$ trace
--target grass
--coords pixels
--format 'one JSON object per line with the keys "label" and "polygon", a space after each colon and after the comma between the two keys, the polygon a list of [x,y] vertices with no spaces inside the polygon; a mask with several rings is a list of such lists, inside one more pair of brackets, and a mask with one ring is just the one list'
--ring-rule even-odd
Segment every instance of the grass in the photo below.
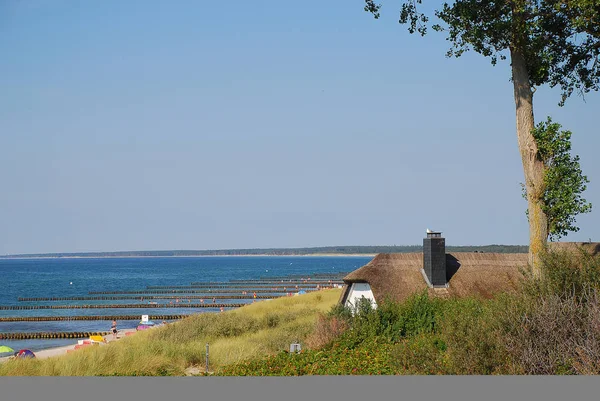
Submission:
{"label": "grass", "polygon": [[40,360],[15,360],[0,364],[0,376],[129,376],[184,375],[187,368],[196,366],[204,371],[206,344],[210,343],[210,370],[219,370],[222,366],[237,363],[243,360],[276,353],[289,348],[290,343],[304,340],[313,330],[317,316],[329,310],[339,299],[341,289],[329,289],[303,295],[258,302],[238,309],[221,313],[206,313],[194,315],[173,324],[141,332],[104,346],[86,348],[62,356]]}

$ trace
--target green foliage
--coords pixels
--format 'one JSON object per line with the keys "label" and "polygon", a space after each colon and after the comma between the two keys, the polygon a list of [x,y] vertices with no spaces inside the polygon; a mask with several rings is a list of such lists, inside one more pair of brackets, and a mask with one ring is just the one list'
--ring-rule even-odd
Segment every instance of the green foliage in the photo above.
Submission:
{"label": "green foliage", "polygon": [[380,331],[378,310],[373,308],[372,301],[362,296],[357,302],[352,311],[353,315],[350,324],[350,330],[344,333],[341,340],[342,346],[352,349],[363,342],[370,338],[376,337],[379,331]]}
{"label": "green foliage", "polygon": [[426,334],[412,337],[405,340],[394,346],[390,356],[392,366],[397,373],[404,374],[416,374],[420,375],[441,374],[450,374],[446,359],[446,354],[447,346],[444,340],[434,335]]}
{"label": "green foliage", "polygon": [[339,303],[334,306],[331,309],[327,314],[328,317],[336,317],[344,321],[349,322],[350,322],[353,317],[353,312],[351,308],[341,304]]}
{"label": "green foliage", "polygon": [[354,308],[354,314],[358,321],[365,319],[375,311],[373,304],[371,299],[367,299],[366,297],[362,296],[357,302]]}
{"label": "green foliage", "polygon": [[430,299],[426,291],[412,296],[402,303],[398,303],[387,300],[381,303],[375,310],[370,301],[361,297],[348,319],[348,309],[338,309],[335,314],[346,319],[351,329],[344,334],[339,341],[349,348],[353,348],[367,339],[375,337],[394,342],[406,337],[417,335],[423,333],[433,333],[436,328],[436,322],[441,312],[442,300]]}
{"label": "green foliage", "polygon": [[579,228],[575,224],[575,215],[591,212],[592,205],[580,196],[586,189],[586,183],[590,182],[582,172],[579,161],[579,156],[571,156],[571,131],[560,131],[561,125],[553,122],[549,116],[546,122],[539,123],[532,132],[538,146],[538,152],[546,168],[544,177],[545,189],[542,208],[547,217],[549,238],[555,240],[567,235],[568,231],[578,232]]}
{"label": "green foliage", "polygon": [[312,375],[388,375],[396,373],[391,363],[390,356],[393,349],[392,344],[372,338],[354,348],[348,349],[338,344],[334,344],[323,350],[303,350],[298,354],[291,354],[284,352],[261,359],[250,360],[224,367],[218,374],[226,376],[289,376]]}
{"label": "green foliage", "polygon": [[[499,1],[456,0],[450,4],[446,3],[433,13],[440,22],[431,26],[434,30],[447,32],[447,40],[453,44],[447,55],[458,57],[470,49],[491,59],[492,64],[496,64],[498,59],[506,59],[508,50],[520,52],[525,59],[531,86],[549,85],[562,87],[561,106],[576,88],[581,94],[600,89],[600,13],[598,2],[594,0],[576,0],[567,2],[560,0],[520,0],[511,2]],[[399,23],[407,24],[410,33],[426,34],[429,17],[419,11],[418,6],[423,0],[405,0],[401,6]],[[381,6],[372,0],[365,0],[365,10],[379,19]]]}
{"label": "green foliage", "polygon": [[452,300],[447,302],[444,315],[440,322],[440,336],[445,342],[447,346],[447,368],[451,374],[500,374],[506,371],[506,355],[496,333],[497,321],[497,314],[502,308],[500,303],[496,300],[486,301],[478,299],[467,298],[458,300]]}
{"label": "green foliage", "polygon": [[437,325],[437,321],[441,313],[442,301],[438,299],[430,299],[426,291],[410,297],[403,303],[385,302],[376,310],[379,317],[379,324],[378,335],[386,336],[390,341],[397,341],[404,337],[412,336],[424,333],[430,333],[435,332]]}

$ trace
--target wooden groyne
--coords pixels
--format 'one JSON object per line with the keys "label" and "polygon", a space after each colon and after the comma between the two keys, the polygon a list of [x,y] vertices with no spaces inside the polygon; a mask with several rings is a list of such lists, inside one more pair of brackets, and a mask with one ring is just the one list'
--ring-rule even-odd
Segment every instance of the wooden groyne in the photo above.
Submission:
{"label": "wooden groyne", "polygon": [[[227,285],[238,285],[243,284],[251,286],[259,284],[271,285],[292,284],[298,284],[323,285],[336,284],[343,283],[343,280],[324,280],[322,281],[293,279],[289,280],[264,280],[256,279],[254,280],[231,280]],[[224,284],[221,282],[193,282],[189,284],[193,286],[204,285],[217,285]]]}
{"label": "wooden groyne", "polygon": [[288,288],[282,286],[280,291],[276,290],[270,290],[262,289],[250,290],[238,289],[226,291],[223,290],[217,291],[193,289],[155,290],[144,290],[122,291],[91,291],[87,293],[90,295],[109,295],[146,294],[206,294],[206,297],[213,296],[210,294],[239,294],[244,292],[249,293],[271,293],[269,294],[278,293],[282,294],[299,292],[301,290],[308,292],[316,290],[317,289],[297,289],[291,286]]}
{"label": "wooden groyne", "polygon": [[[249,291],[253,291],[253,289],[265,289],[269,288],[272,289],[295,288],[316,288],[317,284],[300,283],[302,284],[293,283],[289,283],[289,285],[281,285],[287,283],[277,283],[272,285],[265,285],[261,284],[248,286],[249,285],[240,285],[236,284],[226,285],[228,284],[222,285],[209,284],[201,285],[184,285],[162,286],[147,286],[146,288],[150,290],[155,290],[162,289],[166,290],[175,289],[196,289],[203,288],[212,289],[237,288]],[[319,285],[320,288],[333,288],[333,284],[329,284]]]}
{"label": "wooden groyne", "polygon": [[[127,320],[134,320],[139,321],[141,317],[138,315],[108,315],[104,316],[100,315],[96,315],[92,316],[46,316],[30,317],[32,316],[24,317],[23,316],[17,317],[0,317],[0,322],[31,322],[54,321],[98,321]],[[192,315],[149,315],[149,320],[179,320]]]}
{"label": "wooden groyne", "polygon": [[16,332],[10,333],[0,333],[0,339],[18,340],[31,339],[69,339],[84,338],[92,336],[102,336],[110,334],[109,332]]}
{"label": "wooden groyne", "polygon": [[[262,276],[258,279],[265,280],[298,279],[306,279],[310,277],[312,279],[341,279],[350,273],[348,272],[340,272],[338,273],[326,273],[305,275],[297,274],[285,276]],[[229,281],[234,281],[233,279]]]}
{"label": "wooden groyne", "polygon": [[[18,302],[37,302],[60,301],[82,301],[97,300],[101,301],[108,300],[135,300],[142,301],[158,299],[174,299],[183,301],[189,299],[210,301],[212,298],[217,299],[252,299],[254,298],[253,294],[243,295],[236,294],[234,295],[209,295],[205,296],[193,295],[189,295],[184,297],[171,295],[165,295],[161,296],[157,295],[135,296],[129,296],[125,295],[121,296],[82,296],[60,297],[19,297]],[[255,299],[271,299],[283,296],[281,295],[261,295],[257,294]]]}
{"label": "wooden groyne", "polygon": [[187,303],[183,304],[119,304],[97,305],[8,305],[0,306],[0,310],[27,310],[50,309],[139,309],[162,308],[233,308],[241,307],[247,305],[247,303],[202,303],[196,304]]}

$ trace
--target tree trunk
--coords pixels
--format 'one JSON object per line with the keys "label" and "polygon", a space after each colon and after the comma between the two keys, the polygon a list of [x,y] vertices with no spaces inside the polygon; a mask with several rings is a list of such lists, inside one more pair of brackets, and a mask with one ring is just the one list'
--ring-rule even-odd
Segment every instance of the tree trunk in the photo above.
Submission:
{"label": "tree trunk", "polygon": [[545,167],[538,153],[537,144],[531,133],[534,126],[533,103],[533,92],[530,85],[526,62],[522,52],[518,49],[511,47],[511,62],[516,108],[516,123],[518,143],[523,165],[528,205],[528,213],[530,237],[529,248],[529,262],[536,276],[540,275],[540,255],[547,243],[548,232],[547,217],[542,208],[543,196],[545,189],[544,179]]}

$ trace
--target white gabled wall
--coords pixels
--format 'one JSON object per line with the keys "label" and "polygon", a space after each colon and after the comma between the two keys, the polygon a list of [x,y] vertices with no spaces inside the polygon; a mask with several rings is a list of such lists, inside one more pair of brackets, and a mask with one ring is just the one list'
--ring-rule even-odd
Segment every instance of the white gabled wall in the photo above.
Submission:
{"label": "white gabled wall", "polygon": [[373,308],[377,308],[377,304],[376,302],[370,286],[368,283],[352,283],[345,305],[346,306],[354,307],[359,299],[364,296],[366,298],[371,300]]}

